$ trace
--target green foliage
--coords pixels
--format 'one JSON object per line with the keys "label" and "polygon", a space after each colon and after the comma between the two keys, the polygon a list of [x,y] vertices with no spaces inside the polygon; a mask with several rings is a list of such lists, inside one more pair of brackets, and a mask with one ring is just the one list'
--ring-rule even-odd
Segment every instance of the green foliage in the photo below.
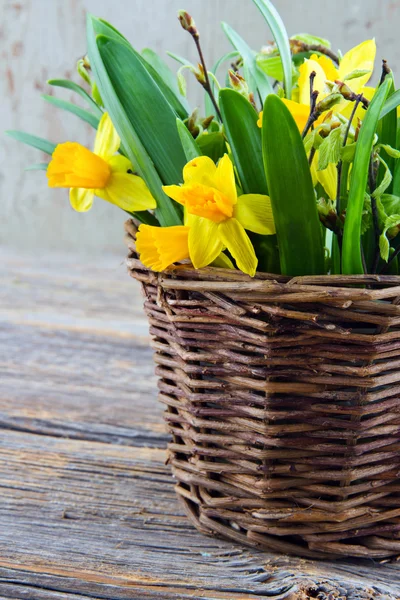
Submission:
{"label": "green foliage", "polygon": [[73,114],[77,116],[84,121],[90,124],[93,128],[97,129],[100,120],[99,116],[96,116],[90,112],[74,104],[64,100],[48,95],[42,95],[43,99],[49,103],[55,106]]}
{"label": "green foliage", "polygon": [[27,133],[14,130],[9,130],[5,132],[5,133],[14,139],[20,142],[35,148],[50,155],[52,155],[56,147],[56,144],[44,139]]}
{"label": "green foliage", "polygon": [[95,115],[100,119],[103,113],[101,109],[91,96],[80,86],[77,84],[75,82],[63,79],[52,79],[47,81],[48,84],[57,87],[65,88],[77,93],[80,97],[84,99],[91,109]]}
{"label": "green foliage", "polygon": [[[128,156],[137,171],[143,178],[157,202],[156,216],[162,226],[176,225],[182,223],[182,213],[180,209],[162,190],[162,180],[154,165],[154,158],[150,156],[130,118],[135,109],[133,98],[127,92],[124,80],[121,80],[121,69],[125,72],[124,65],[115,65],[110,55],[112,50],[118,61],[126,57],[127,53],[131,59],[133,53],[123,39],[103,22],[89,15],[87,25],[88,52],[91,66],[98,88],[105,105],[120,136],[124,153]],[[174,120],[174,130],[173,139],[179,138],[176,128],[176,116],[171,109]],[[120,98],[114,87],[113,80],[118,82],[123,98]],[[108,70],[98,46],[98,42],[107,58],[108,66],[111,72]],[[130,72],[129,84],[135,86],[135,73]],[[111,37],[102,37],[99,41],[96,36],[100,33],[107,33]],[[114,41],[114,47],[106,49],[105,44]],[[154,135],[153,130],[148,130],[146,139]],[[149,78],[143,76],[144,83],[149,83]],[[143,74],[144,68],[139,69],[139,77]],[[172,169],[175,176],[177,169],[172,164]],[[181,149],[184,161],[183,150],[179,140],[178,145]],[[172,163],[169,159],[167,167]],[[161,96],[159,90],[156,95]],[[173,182],[177,183],[179,179]]]}
{"label": "green foliage", "polygon": [[292,68],[291,53],[288,36],[284,25],[276,9],[270,0],[253,0],[259,10],[270,28],[274,38],[281,57],[283,69],[283,79],[286,96],[289,100],[291,98],[292,78]]}
{"label": "green foliage", "polygon": [[376,92],[366,113],[359,135],[351,175],[346,218],[344,227],[343,240],[342,270],[344,274],[360,274],[364,273],[360,244],[362,212],[365,192],[367,184],[371,152],[379,116],[389,91],[390,82],[387,78]]}
{"label": "green foliage", "polygon": [[324,272],[324,253],[320,225],[308,161],[297,125],[284,103],[277,96],[271,95],[266,98],[263,116],[262,135],[263,157],[278,239],[282,274],[291,275],[319,274]]}
{"label": "green foliage", "polygon": [[226,23],[222,23],[222,28],[230,41],[242,57],[244,66],[244,74],[250,90],[254,93],[258,92],[260,96],[261,102],[264,102],[265,97],[269,94],[273,93],[273,89],[268,77],[259,67],[256,60],[256,54],[238,34]]}

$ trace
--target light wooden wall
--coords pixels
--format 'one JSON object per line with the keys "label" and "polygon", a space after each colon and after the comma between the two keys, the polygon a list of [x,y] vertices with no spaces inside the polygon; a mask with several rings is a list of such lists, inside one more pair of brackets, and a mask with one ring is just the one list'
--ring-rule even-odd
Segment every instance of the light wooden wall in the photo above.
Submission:
{"label": "light wooden wall", "polygon": [[[40,97],[40,93],[49,93],[48,77],[73,77],[75,60],[85,53],[85,13],[89,12],[108,19],[129,38],[138,50],[149,45],[158,51],[170,50],[195,60],[196,56],[190,37],[180,27],[176,19],[176,9],[186,8],[195,18],[201,33],[207,61],[211,65],[217,57],[230,48],[219,27],[220,21],[227,20],[255,49],[271,37],[252,0],[0,0],[0,96],[1,100],[0,131],[11,128],[24,130],[55,141],[75,140],[90,146],[94,131],[74,117],[47,105]],[[124,252],[121,242],[124,213],[100,200],[88,214],[77,214],[70,208],[66,190],[48,190],[44,172],[24,172],[24,166],[43,160],[39,152],[20,145],[0,134],[0,243],[33,251],[44,249],[77,250],[87,252],[108,250]],[[276,5],[285,21],[289,34],[306,31],[328,37],[335,47],[344,51],[366,38],[376,36],[378,44],[378,57],[388,59],[395,72],[400,58],[398,35],[400,23],[400,1],[390,0],[276,0]],[[57,95],[69,100],[74,97],[65,90],[57,90]],[[190,81],[199,98],[196,82]]]}

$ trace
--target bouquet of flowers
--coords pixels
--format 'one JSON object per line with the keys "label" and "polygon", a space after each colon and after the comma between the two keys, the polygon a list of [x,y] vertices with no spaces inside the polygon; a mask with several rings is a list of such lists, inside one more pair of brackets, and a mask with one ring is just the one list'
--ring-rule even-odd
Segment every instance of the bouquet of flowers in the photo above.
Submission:
{"label": "bouquet of flowers", "polygon": [[[89,211],[95,196],[111,202],[133,216],[140,223],[135,244],[143,265],[160,272],[186,259],[198,270],[209,265],[241,270],[252,277],[257,270],[290,275],[397,273],[400,249],[400,182],[397,107],[400,103],[400,90],[396,91],[391,71],[385,60],[376,88],[366,86],[374,68],[376,49],[374,40],[367,40],[344,54],[333,52],[327,40],[303,33],[289,38],[277,12],[270,0],[254,0],[275,40],[256,52],[226,22],[221,25],[233,48],[209,69],[201,43],[201,37],[192,17],[184,10],[177,13],[181,26],[192,38],[200,58],[197,65],[170,53],[180,66],[176,76],[151,48],[138,52],[111,24],[89,15],[87,22],[87,55],[78,62],[77,69],[83,80],[82,86],[65,79],[50,80],[48,84],[77,92],[87,105],[87,109],[49,95],[44,99],[88,122],[97,131],[92,151],[71,140],[56,144],[26,133],[10,131],[9,135],[52,156],[50,162],[32,167],[46,170],[49,186],[68,188],[72,207],[78,211]],[[186,75],[192,75],[205,90],[205,107],[192,109],[186,98]]]}

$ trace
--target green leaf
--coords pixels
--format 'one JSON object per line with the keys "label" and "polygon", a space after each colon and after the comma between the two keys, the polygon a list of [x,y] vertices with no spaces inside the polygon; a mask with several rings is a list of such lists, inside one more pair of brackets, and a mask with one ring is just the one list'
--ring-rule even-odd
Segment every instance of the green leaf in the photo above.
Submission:
{"label": "green leaf", "polygon": [[163,81],[165,85],[162,90],[168,89],[172,91],[181,106],[183,109],[183,113],[178,115],[185,119],[185,113],[188,114],[190,110],[187,100],[183,96],[178,88],[175,74],[171,70],[168,66],[156,52],[149,48],[143,49],[141,54],[144,59],[153,69]]}
{"label": "green leaf", "polygon": [[100,31],[109,33],[116,39],[121,39],[114,31],[100,20],[88,15],[87,26],[87,35],[88,53],[92,70],[101,96],[121,139],[124,153],[132,162],[139,175],[143,178],[157,203],[156,215],[161,225],[166,226],[182,224],[182,214],[180,209],[162,190],[162,182],[150,157],[128,117],[124,107],[114,89],[102,59],[96,43],[96,34]]}
{"label": "green leaf", "polygon": [[379,144],[378,146],[379,148],[383,148],[387,154],[391,157],[396,159],[400,158],[400,150],[398,150],[387,144]]}
{"label": "green leaf", "polygon": [[249,193],[268,194],[266,178],[263,164],[261,138],[261,130],[257,125],[258,116],[255,110],[248,100],[237,92],[227,88],[220,90],[219,97],[225,132],[231,149],[243,191]]}
{"label": "green leaf", "polygon": [[342,135],[341,126],[332,130],[319,146],[319,151],[318,170],[323,170],[327,168],[330,163],[337,164],[340,158],[341,151],[342,145]]}
{"label": "green leaf", "polygon": [[231,28],[228,24],[223,22],[221,25],[224,32],[234,47],[242,57],[244,65],[244,74],[250,90],[255,94],[258,89],[261,99],[262,103],[267,95],[273,93],[273,89],[268,77],[258,66],[256,60],[256,54],[247,44],[235,30]]}
{"label": "green leaf", "polygon": [[324,252],[320,224],[308,161],[297,125],[283,101],[274,95],[269,95],[264,106],[262,134],[263,157],[277,234],[282,273],[291,276],[324,273]]}
{"label": "green leaf", "polygon": [[13,130],[9,130],[5,132],[5,133],[14,139],[20,142],[33,147],[50,155],[52,155],[57,145],[49,141],[44,139],[24,132]]}
{"label": "green leaf", "polygon": [[[385,174],[385,168],[384,163],[386,164],[392,174],[395,170],[395,158],[386,147],[387,146],[394,148],[396,147],[397,130],[397,109],[394,109],[379,120],[377,131],[381,147],[381,151],[380,155],[383,160],[378,171],[377,182],[380,183]],[[394,94],[394,82],[393,77],[391,74],[386,77],[391,83],[388,95],[388,100]],[[391,184],[388,190],[389,192],[393,191]]]}
{"label": "green leaf", "polygon": [[210,133],[204,132],[196,138],[196,142],[201,151],[202,154],[211,158],[215,163],[224,155],[226,151],[226,147],[224,135],[220,132]]}
{"label": "green leaf", "polygon": [[379,243],[379,247],[381,256],[383,260],[388,261],[390,246],[388,239],[386,235],[389,229],[393,228],[397,228],[400,224],[400,214],[394,214],[388,217],[387,217],[384,224],[384,228],[380,236]]}
{"label": "green leaf", "polygon": [[99,122],[99,117],[94,115],[88,111],[74,104],[64,100],[45,94],[41,97],[51,104],[68,112],[74,114],[84,121],[90,124],[93,128],[97,129]]}
{"label": "green leaf", "polygon": [[176,119],[176,124],[178,132],[182,145],[185,155],[187,162],[201,155],[202,153],[194,138],[185,125],[180,119]]}
{"label": "green leaf", "polygon": [[[268,191],[262,156],[261,131],[257,124],[258,116],[252,105],[236,91],[229,89],[221,89],[220,94],[220,108],[222,113],[225,132],[230,146],[239,177],[240,183],[244,193],[255,193],[267,195]],[[268,236],[263,236],[256,234],[249,234],[259,260],[259,269],[266,272],[279,273],[280,269],[279,255],[276,235]]]}
{"label": "green leaf", "polygon": [[292,65],[290,45],[287,33],[285,27],[279,14],[270,0],[253,0],[263,16],[271,30],[280,54],[282,61],[284,76],[283,81],[287,100],[291,98],[292,76]]}
{"label": "green leaf", "polygon": [[164,184],[176,184],[182,180],[182,171],[186,161],[176,127],[176,114],[158,88],[133,49],[102,35],[97,37],[97,45],[102,59],[115,92],[120,101],[129,120],[147,151],[155,166]]}
{"label": "green leaf", "polygon": [[342,270],[344,274],[363,274],[364,272],[361,254],[361,225],[364,196],[366,190],[370,157],[379,116],[387,96],[391,83],[387,78],[376,92],[367,110],[360,130],[351,174],[346,216],[344,227],[342,251]]}
{"label": "green leaf", "polygon": [[390,185],[392,180],[392,175],[388,166],[381,156],[379,159],[381,165],[383,169],[383,175],[380,183],[372,193],[373,198],[380,198],[386,191]]}
{"label": "green leaf", "polygon": [[298,40],[308,45],[321,45],[326,47],[327,48],[331,48],[331,43],[326,39],[320,37],[305,33],[301,33],[303,34],[297,34],[293,36],[291,36],[290,40]]}
{"label": "green leaf", "polygon": [[38,163],[29,166],[25,168],[25,171],[27,171],[42,170],[47,171],[48,165],[50,163]]}
{"label": "green leaf", "polygon": [[182,65],[188,66],[194,68],[192,69],[196,69],[196,66],[192,63],[183,57],[180,56],[172,52],[167,51],[167,55],[174,59],[175,60]]}
{"label": "green leaf", "polygon": [[282,81],[284,76],[283,73],[283,68],[282,61],[280,56],[276,54],[267,55],[262,53],[257,55],[256,61],[258,65],[266,75],[278,81]]}
{"label": "green leaf", "polygon": [[72,81],[61,79],[52,79],[47,81],[48,84],[57,87],[68,89],[75,92],[81,96],[87,103],[91,108],[96,116],[101,117],[103,113],[101,109],[86,91],[79,85]]}
{"label": "green leaf", "polygon": [[346,81],[358,78],[365,75],[369,74],[372,71],[368,70],[365,70],[355,69],[343,77],[343,81]]}
{"label": "green leaf", "polygon": [[188,110],[187,103],[180,93],[176,94],[172,88],[167,84],[157,70],[130,46],[131,50],[135,53],[136,58],[141,61],[141,62],[160,90],[163,95],[177,115],[183,119],[187,118],[188,114]]}
{"label": "green leaf", "polygon": [[385,116],[400,105],[400,89],[396,91],[395,91],[386,101],[381,111],[380,115],[380,119],[384,118]]}
{"label": "green leaf", "polygon": [[350,163],[354,161],[354,158],[357,144],[354,142],[355,143],[348,144],[345,146],[341,148],[340,154],[342,162]]}

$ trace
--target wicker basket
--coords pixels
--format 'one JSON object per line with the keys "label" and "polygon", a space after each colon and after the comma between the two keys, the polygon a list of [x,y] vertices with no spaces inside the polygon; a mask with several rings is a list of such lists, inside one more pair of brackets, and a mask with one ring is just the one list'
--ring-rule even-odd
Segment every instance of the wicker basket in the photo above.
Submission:
{"label": "wicker basket", "polygon": [[290,278],[260,273],[253,280],[237,271],[210,268],[197,271],[184,264],[161,274],[150,273],[137,259],[134,249],[135,226],[129,221],[126,226],[131,253],[126,263],[132,276],[142,282],[159,380],[160,400],[166,407],[165,416],[172,438],[168,451],[178,493],[192,522],[201,531],[265,549],[315,558],[350,556],[380,558],[400,554],[400,291],[400,276],[319,276]]}

